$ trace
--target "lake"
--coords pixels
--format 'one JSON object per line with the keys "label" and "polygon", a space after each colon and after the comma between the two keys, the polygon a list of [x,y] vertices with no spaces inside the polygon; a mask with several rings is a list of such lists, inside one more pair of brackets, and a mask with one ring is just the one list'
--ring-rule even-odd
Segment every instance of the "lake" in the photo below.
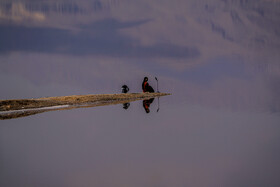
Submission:
{"label": "lake", "polygon": [[266,0],[230,1],[176,0],[172,1],[162,0],[149,1],[117,0],[43,1],[15,0],[0,2],[0,100],[75,95],[121,93],[121,86],[125,84],[130,88],[130,93],[142,92],[141,84],[146,75],[150,84],[157,91],[156,76],[158,80],[158,90],[172,95],[156,98],[149,105],[149,114],[144,107],[146,101],[135,101],[125,108],[122,104],[107,106],[51,111],[14,119],[0,120],[0,186],[11,187],[21,186],[25,187],[48,186],[67,187],[86,186],[141,186],[208,187],[265,186],[276,187],[280,186],[279,174],[280,170],[280,76],[279,51],[280,47],[279,2]]}

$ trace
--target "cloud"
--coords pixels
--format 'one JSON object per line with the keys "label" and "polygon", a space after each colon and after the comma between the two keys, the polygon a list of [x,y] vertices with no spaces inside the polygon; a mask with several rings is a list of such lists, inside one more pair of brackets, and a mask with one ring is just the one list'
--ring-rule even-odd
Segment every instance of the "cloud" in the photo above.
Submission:
{"label": "cloud", "polygon": [[92,24],[80,26],[81,31],[77,33],[73,33],[68,30],[53,28],[45,28],[5,25],[0,26],[0,30],[1,34],[0,38],[1,42],[0,50],[0,54],[18,51],[52,53],[56,53],[76,55],[94,55],[118,57],[156,58],[197,58],[200,54],[197,48],[176,45],[168,43],[158,43],[148,46],[141,45],[137,40],[119,32],[120,29],[136,27],[149,21],[150,20],[145,20],[126,22],[120,22],[114,19],[106,19],[101,21],[95,22]]}
{"label": "cloud", "polygon": [[24,4],[20,3],[11,3],[11,7],[9,8],[4,9],[0,9],[0,19],[19,22],[25,20],[45,21],[45,16],[43,13],[37,12],[31,12],[25,9]]}

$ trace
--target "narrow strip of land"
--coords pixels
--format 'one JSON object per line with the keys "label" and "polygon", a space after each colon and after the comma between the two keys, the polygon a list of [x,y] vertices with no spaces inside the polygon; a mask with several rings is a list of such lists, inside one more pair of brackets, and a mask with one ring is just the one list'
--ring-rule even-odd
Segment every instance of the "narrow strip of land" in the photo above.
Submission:
{"label": "narrow strip of land", "polygon": [[53,97],[33,99],[6,100],[0,100],[0,120],[4,120],[17,118],[24,117],[41,113],[50,111],[63,110],[69,110],[77,108],[82,108],[103,106],[110,105],[122,104],[132,102],[138,100],[143,100],[162,96],[171,95],[167,93],[128,93],[126,94],[110,94],[88,95],[79,95],[69,96]]}
{"label": "narrow strip of land", "polygon": [[7,111],[12,111],[26,109],[32,109],[37,108],[57,106],[64,105],[73,105],[94,104],[111,103],[109,102],[116,103],[124,103],[121,101],[131,101],[140,100],[157,97],[163,96],[170,95],[169,93],[127,93],[125,94],[107,94],[85,95],[62,96],[58,97],[52,97],[33,99],[26,99],[4,100],[0,100],[0,112]]}

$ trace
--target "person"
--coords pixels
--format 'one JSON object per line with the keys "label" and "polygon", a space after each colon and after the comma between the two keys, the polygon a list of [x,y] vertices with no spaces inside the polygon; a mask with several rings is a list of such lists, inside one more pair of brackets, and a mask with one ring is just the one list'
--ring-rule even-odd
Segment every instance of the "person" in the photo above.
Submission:
{"label": "person", "polygon": [[148,77],[144,77],[144,79],[142,85],[142,89],[144,93],[147,92],[154,93],[154,89],[149,85],[148,81]]}
{"label": "person", "polygon": [[127,85],[123,85],[122,88],[122,93],[126,93],[130,90],[129,89]]}

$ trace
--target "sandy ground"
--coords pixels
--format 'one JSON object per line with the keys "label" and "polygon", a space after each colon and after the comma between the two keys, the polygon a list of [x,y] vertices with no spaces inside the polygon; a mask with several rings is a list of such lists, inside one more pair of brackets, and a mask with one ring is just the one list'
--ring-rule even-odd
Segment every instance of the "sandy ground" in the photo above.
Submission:
{"label": "sandy ground", "polygon": [[87,95],[77,95],[69,96],[53,97],[33,99],[6,100],[0,100],[0,119],[9,119],[27,116],[36,114],[48,111],[61,110],[67,110],[75,108],[93,107],[109,105],[120,104],[126,103],[138,100],[142,100],[157,97],[171,95],[167,93],[128,93],[124,94],[109,94]]}

